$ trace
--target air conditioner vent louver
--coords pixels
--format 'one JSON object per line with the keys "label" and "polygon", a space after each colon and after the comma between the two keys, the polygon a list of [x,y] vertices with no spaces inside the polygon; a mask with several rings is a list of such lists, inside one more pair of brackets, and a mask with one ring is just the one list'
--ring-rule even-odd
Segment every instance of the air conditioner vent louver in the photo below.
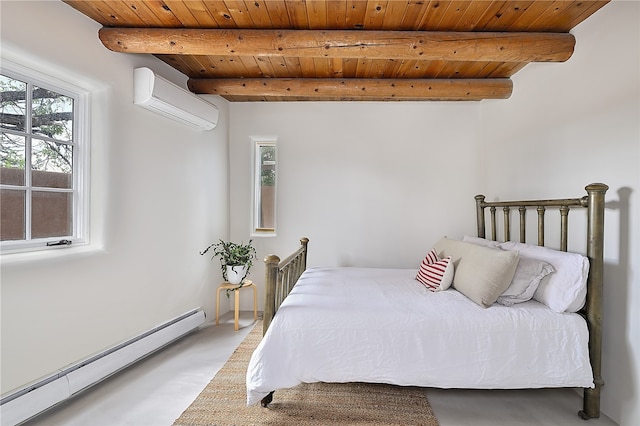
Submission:
{"label": "air conditioner vent louver", "polygon": [[134,69],[134,103],[183,124],[196,127],[203,130],[212,130],[217,124],[219,113],[216,106],[187,91],[157,75],[150,68],[143,67]]}

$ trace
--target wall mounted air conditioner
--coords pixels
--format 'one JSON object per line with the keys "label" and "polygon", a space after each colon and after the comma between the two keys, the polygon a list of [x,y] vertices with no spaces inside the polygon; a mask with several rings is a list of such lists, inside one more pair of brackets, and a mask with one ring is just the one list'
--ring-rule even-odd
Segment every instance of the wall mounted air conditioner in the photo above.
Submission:
{"label": "wall mounted air conditioner", "polygon": [[212,130],[217,124],[219,113],[217,107],[186,90],[157,75],[150,68],[142,67],[134,69],[134,103],[155,112],[186,125],[193,126],[203,130]]}

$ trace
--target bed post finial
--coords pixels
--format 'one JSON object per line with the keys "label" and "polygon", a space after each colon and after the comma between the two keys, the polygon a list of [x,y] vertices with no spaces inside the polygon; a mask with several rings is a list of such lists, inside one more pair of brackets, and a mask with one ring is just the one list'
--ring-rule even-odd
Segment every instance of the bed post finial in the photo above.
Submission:
{"label": "bed post finial", "polygon": [[475,195],[476,205],[477,229],[477,236],[480,238],[485,238],[485,226],[484,207],[485,195]]}
{"label": "bed post finial", "polygon": [[306,237],[302,237],[300,240],[301,245],[303,249],[303,255],[302,259],[303,259],[302,271],[306,270],[307,260],[307,249],[309,241],[310,240]]}
{"label": "bed post finial", "polygon": [[269,255],[264,259],[265,265],[265,304],[263,312],[263,336],[268,328],[275,312],[275,285],[278,273],[280,258],[275,255]]}
{"label": "bed post finial", "polygon": [[600,393],[604,382],[601,375],[602,320],[603,305],[604,231],[605,196],[608,186],[601,183],[593,183],[585,187],[587,194],[588,221],[587,226],[587,255],[590,264],[587,285],[588,289],[585,310],[589,331],[589,352],[594,379],[595,388],[585,388],[584,393],[583,410],[578,414],[584,419],[600,417]]}

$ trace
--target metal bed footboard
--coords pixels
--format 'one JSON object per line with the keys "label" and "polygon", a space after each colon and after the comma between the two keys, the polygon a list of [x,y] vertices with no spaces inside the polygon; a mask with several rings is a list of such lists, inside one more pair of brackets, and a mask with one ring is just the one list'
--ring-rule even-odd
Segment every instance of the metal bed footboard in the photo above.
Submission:
{"label": "metal bed footboard", "polygon": [[305,237],[300,239],[301,247],[288,257],[281,261],[279,257],[275,255],[269,255],[264,259],[265,265],[265,302],[263,318],[263,334],[265,334],[280,305],[290,292],[300,276],[305,271],[307,262],[307,248],[309,239]]}

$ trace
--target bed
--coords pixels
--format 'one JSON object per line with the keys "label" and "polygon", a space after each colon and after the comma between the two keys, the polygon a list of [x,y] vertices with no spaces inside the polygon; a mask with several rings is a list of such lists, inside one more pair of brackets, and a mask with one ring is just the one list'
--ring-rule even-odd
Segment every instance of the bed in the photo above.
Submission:
{"label": "bed", "polygon": [[[252,356],[247,372],[247,404],[269,405],[276,390],[313,382],[364,382],[426,387],[483,389],[584,388],[584,406],[578,413],[584,420],[600,415],[601,367],[604,217],[606,185],[597,183],[586,186],[586,195],[578,198],[488,202],[482,194],[475,197],[477,234],[458,240],[445,237],[435,243],[417,269],[336,267],[307,267],[308,238],[302,238],[300,248],[283,260],[274,255],[267,256],[265,278],[264,336]],[[570,209],[586,209],[586,255],[567,252]],[[527,211],[533,211],[533,225],[537,232],[537,244],[527,244]],[[559,211],[559,226],[545,227],[546,212]],[[519,217],[518,241],[512,241],[511,215]],[[559,242],[559,251],[545,247],[545,240]],[[557,229],[558,236],[545,236],[545,228]]]}

